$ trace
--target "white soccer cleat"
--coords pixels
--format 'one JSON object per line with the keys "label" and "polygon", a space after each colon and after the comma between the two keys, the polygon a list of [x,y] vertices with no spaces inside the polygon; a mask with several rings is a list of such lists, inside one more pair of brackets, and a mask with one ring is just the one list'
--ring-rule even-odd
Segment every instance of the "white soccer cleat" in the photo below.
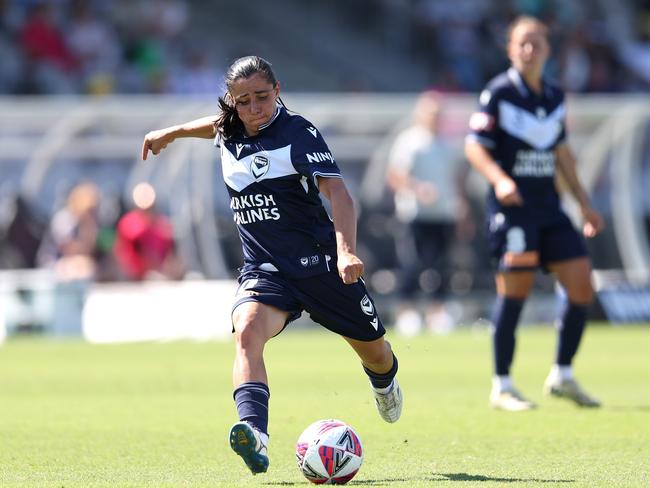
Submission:
{"label": "white soccer cleat", "polygon": [[389,392],[381,393],[372,388],[373,393],[378,411],[383,420],[390,423],[394,423],[400,418],[403,404],[403,398],[401,390],[396,378],[394,378],[390,386]]}
{"label": "white soccer cleat", "polygon": [[493,408],[508,411],[524,411],[536,408],[536,404],[528,400],[515,389],[511,387],[503,390],[497,389],[493,389],[490,394],[489,405]]}
{"label": "white soccer cleat", "polygon": [[269,464],[267,449],[268,436],[259,431],[246,422],[238,422],[233,425],[230,430],[229,439],[231,447],[244,461],[253,474],[262,473],[267,471]]}
{"label": "white soccer cleat", "polygon": [[574,379],[566,379],[562,380],[553,375],[549,375],[544,384],[544,393],[548,395],[571,400],[579,406],[583,407],[596,408],[601,406],[600,401],[587,394]]}

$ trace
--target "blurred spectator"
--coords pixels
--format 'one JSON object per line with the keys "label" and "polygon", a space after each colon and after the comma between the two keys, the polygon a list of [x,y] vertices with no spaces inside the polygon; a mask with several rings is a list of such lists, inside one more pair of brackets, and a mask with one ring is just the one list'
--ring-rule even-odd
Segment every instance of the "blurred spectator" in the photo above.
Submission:
{"label": "blurred spectator", "polygon": [[[294,13],[287,23],[300,23],[312,4],[318,3],[346,21],[333,26],[332,37],[354,35],[360,43],[372,45],[367,65],[382,57],[384,49],[412,62],[432,86],[447,91],[476,91],[489,79],[507,66],[498,45],[501,36],[494,36],[517,15],[524,13],[541,17],[549,24],[555,51],[560,57],[549,60],[548,74],[566,80],[568,90],[583,92],[645,91],[650,84],[648,49],[648,0],[599,1],[595,0],[410,0],[355,0],[351,2],[304,2],[285,0],[278,3],[282,13]],[[242,53],[241,40],[216,27],[211,18],[216,14],[221,22],[245,22],[254,29],[247,45],[266,45],[264,30],[255,27],[266,20],[258,9],[224,9],[219,3],[182,0],[113,0],[106,2],[91,0],[0,0],[0,93],[163,93],[170,90],[177,94],[185,85],[197,93],[196,87],[209,80],[198,57],[188,62],[185,46],[189,43],[205,45],[214,57],[231,52]],[[293,45],[293,36],[285,36],[269,48],[328,61],[332,76],[345,72],[340,87],[352,91],[374,91],[378,85],[369,72],[372,68],[360,62],[358,70],[342,69],[338,58],[329,54],[329,43],[304,43],[306,51],[298,51],[301,35],[298,31]],[[412,90],[414,81],[404,76],[404,86],[394,86],[394,90]],[[324,78],[321,86],[313,85],[314,90],[331,90],[331,79]],[[295,75],[299,76],[309,65],[297,63]],[[570,72],[564,77],[561,68]]]}
{"label": "blurred spectator", "polygon": [[97,271],[96,260],[97,239],[99,230],[97,212],[100,200],[100,191],[94,183],[85,182],[77,185],[69,193],[65,206],[55,213],[50,224],[49,230],[39,251],[38,261],[40,265],[53,268],[59,281],[89,280],[94,279]]}
{"label": "blurred spectator", "polygon": [[420,95],[415,106],[413,123],[398,135],[389,153],[387,185],[394,193],[396,219],[403,225],[396,238],[397,253],[402,266],[401,291],[404,297],[411,297],[421,292],[438,302],[444,300],[450,284],[452,264],[451,251],[466,211],[462,188],[461,161],[462,155],[440,136],[438,132],[442,99],[440,93],[428,91]]}
{"label": "blurred spectator", "polygon": [[482,23],[491,9],[489,3],[482,0],[457,0],[453,2],[443,2],[435,0],[420,0],[416,7],[418,22],[426,24],[424,29],[431,30],[435,44],[439,49],[439,53],[431,60],[438,65],[442,60],[446,78],[452,78],[457,81],[461,88],[468,91],[474,91],[480,88],[482,80],[481,64],[482,50]]}
{"label": "blurred spectator", "polygon": [[562,67],[562,84],[565,89],[570,92],[578,92],[585,91],[588,85],[592,63],[588,52],[586,34],[583,27],[579,25],[569,36],[560,54]]}
{"label": "blurred spectator", "polygon": [[4,192],[0,197],[0,269],[9,269],[32,268],[36,266],[36,258],[39,246],[45,230],[45,224],[24,199],[12,192]]}
{"label": "blurred spectator", "polygon": [[176,252],[172,225],[167,218],[156,210],[155,206],[156,194],[154,189],[149,183],[140,183],[133,189],[132,198],[136,208],[128,212],[118,221],[115,246],[115,257],[124,278],[131,280],[158,279],[181,279],[185,270]]}
{"label": "blurred spectator", "polygon": [[91,8],[91,4],[86,0],[75,0],[72,4],[71,9],[70,22],[66,32],[67,43],[78,61],[84,87],[87,92],[95,94],[107,93],[113,90],[114,83],[113,76],[120,62],[120,44],[112,28],[104,21],[99,19]]}
{"label": "blurred spectator", "polygon": [[47,2],[37,2],[30,9],[26,20],[20,32],[20,46],[26,59],[26,65],[27,91],[32,91],[36,93],[69,93],[77,90],[73,77],[77,68],[77,61],[67,45],[61,32],[56,24],[53,10]]}
{"label": "blurred spectator", "polygon": [[182,64],[171,74],[169,82],[169,92],[182,95],[201,95],[212,94],[217,90],[222,90],[224,71],[220,68],[211,63],[207,52],[198,46],[190,49],[185,57],[186,61]]}
{"label": "blurred spectator", "polygon": [[153,4],[148,7],[149,14],[149,18],[152,23],[152,32],[159,37],[163,39],[174,40],[184,33],[188,25],[189,17],[189,6],[185,0],[154,0],[148,3]]}

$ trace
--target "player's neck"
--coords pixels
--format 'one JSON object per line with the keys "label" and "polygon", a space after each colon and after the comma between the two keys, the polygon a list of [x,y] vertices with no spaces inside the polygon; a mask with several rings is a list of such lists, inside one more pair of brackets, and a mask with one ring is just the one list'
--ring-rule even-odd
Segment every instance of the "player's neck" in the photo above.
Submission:
{"label": "player's neck", "polygon": [[537,72],[522,72],[521,75],[529,89],[539,95],[542,91],[543,87],[541,73]]}

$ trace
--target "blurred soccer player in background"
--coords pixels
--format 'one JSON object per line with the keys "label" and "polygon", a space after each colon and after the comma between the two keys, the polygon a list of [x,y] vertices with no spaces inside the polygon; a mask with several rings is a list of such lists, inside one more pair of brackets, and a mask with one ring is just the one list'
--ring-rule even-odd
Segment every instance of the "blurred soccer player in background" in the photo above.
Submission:
{"label": "blurred soccer player in background", "polygon": [[536,405],[520,394],[513,384],[510,373],[515,347],[515,332],[523,305],[533,286],[535,270],[540,267],[554,275],[566,292],[567,303],[558,323],[558,340],[555,362],[544,384],[545,394],[567,398],[582,406],[596,407],[601,404],[583,391],[573,377],[572,364],[583,334],[588,307],[594,297],[590,279],[591,265],[583,239],[562,210],[556,184],[556,176],[561,175],[579,204],[584,223],[582,232],[587,238],[596,235],[603,227],[602,218],[593,208],[576,172],[576,161],[566,141],[564,92],[542,77],[543,67],[550,53],[546,26],[533,17],[519,17],[511,24],[508,34],[507,52],[512,67],[488,83],[480,96],[478,111],[472,115],[465,150],[468,161],[491,183],[487,206],[488,230],[492,254],[498,264],[496,275],[497,300],[493,316],[493,335],[494,373],[490,405],[495,408],[513,411],[533,409]]}
{"label": "blurred soccer player in background", "polygon": [[[356,255],[356,216],[354,206],[335,160],[318,130],[301,116],[289,113],[280,99],[280,85],[268,62],[256,55],[235,60],[225,75],[227,92],[219,100],[220,114],[151,132],[145,136],[142,157],[146,160],[149,150],[155,155],[180,136],[214,139],[221,152],[222,173],[230,196],[230,204],[243,246],[244,266],[240,269],[239,286],[232,312],[236,349],[233,373],[234,398],[240,420],[230,430],[230,445],[254,474],[267,471],[269,462],[267,451],[269,387],[263,356],[264,345],[306,310],[317,323],[345,338],[360,357],[364,369],[370,380],[379,413],[386,422],[395,422],[401,414],[402,394],[395,377],[399,364],[384,336],[385,330],[362,279],[364,264]],[[328,216],[318,193],[325,195],[331,205],[332,219]]]}

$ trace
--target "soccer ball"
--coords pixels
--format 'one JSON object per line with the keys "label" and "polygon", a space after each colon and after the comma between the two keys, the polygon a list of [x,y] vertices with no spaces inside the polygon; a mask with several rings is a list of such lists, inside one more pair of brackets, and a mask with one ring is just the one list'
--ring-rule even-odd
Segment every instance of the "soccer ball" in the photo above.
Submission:
{"label": "soccer ball", "polygon": [[328,419],[315,422],[306,428],[298,439],[296,446],[296,455],[298,466],[305,477],[314,484],[344,484],[351,480],[357,473],[363,461],[363,449],[359,437],[352,427],[339,420],[333,419]]}

